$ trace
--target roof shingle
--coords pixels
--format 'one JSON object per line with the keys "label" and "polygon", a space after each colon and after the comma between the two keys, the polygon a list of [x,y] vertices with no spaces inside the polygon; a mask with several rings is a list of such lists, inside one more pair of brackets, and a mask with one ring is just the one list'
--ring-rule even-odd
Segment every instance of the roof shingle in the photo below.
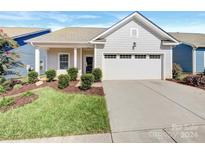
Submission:
{"label": "roof shingle", "polygon": [[0,27],[0,30],[3,30],[4,34],[5,33],[10,37],[16,37],[29,34],[45,30],[47,29],[41,28],[37,28],[21,27]]}
{"label": "roof shingle", "polygon": [[178,40],[184,43],[197,47],[205,47],[205,34],[199,33],[186,33],[174,32],[176,33],[172,32],[170,34]]}
{"label": "roof shingle", "polygon": [[87,43],[93,38],[101,33],[107,29],[105,28],[100,28],[82,27],[67,27],[69,28],[64,28],[53,32],[45,35],[28,40],[27,42],[46,43]]}

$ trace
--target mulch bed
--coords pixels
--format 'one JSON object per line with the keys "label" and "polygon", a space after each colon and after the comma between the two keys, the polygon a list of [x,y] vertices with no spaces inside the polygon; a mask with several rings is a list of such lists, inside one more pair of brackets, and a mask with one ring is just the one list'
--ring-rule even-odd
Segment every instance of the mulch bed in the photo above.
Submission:
{"label": "mulch bed", "polygon": [[104,92],[102,87],[92,87],[91,89],[87,90],[82,90],[77,87],[74,86],[80,81],[71,81],[69,86],[67,88],[63,89],[59,89],[58,86],[58,81],[54,81],[52,82],[44,82],[42,85],[38,86],[34,85],[36,84],[26,84],[21,87],[22,88],[17,89],[13,89],[1,95],[0,96],[8,96],[17,94],[25,92],[39,88],[46,87],[51,87],[59,91],[69,93],[77,93],[91,95],[95,95],[104,96]]}
{"label": "mulch bed", "polygon": [[171,79],[167,79],[167,81],[169,81],[181,84],[193,87],[205,90],[205,86],[200,85],[202,86],[195,86],[190,84],[186,84],[185,82],[178,80]]}
{"label": "mulch bed", "polygon": [[32,96],[21,96],[13,97],[14,101],[15,102],[7,106],[5,106],[0,108],[0,112],[5,112],[11,109],[15,109],[15,108],[23,106],[27,104],[31,103],[38,98],[38,95],[34,94],[30,95]]}
{"label": "mulch bed", "polygon": [[96,95],[103,96],[105,95],[102,87],[93,87],[90,89],[86,90],[82,90],[79,88],[74,86],[79,82],[77,81],[73,81],[69,83],[71,84],[67,87],[63,89],[59,89],[58,86],[58,82],[56,81],[54,82],[47,83],[48,86],[53,88],[59,91],[67,93],[77,93],[89,95]]}

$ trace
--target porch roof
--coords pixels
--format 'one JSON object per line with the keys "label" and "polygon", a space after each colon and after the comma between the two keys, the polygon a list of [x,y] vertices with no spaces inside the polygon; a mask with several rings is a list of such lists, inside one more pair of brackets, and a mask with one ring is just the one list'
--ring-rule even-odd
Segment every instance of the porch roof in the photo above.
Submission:
{"label": "porch roof", "polygon": [[60,30],[55,31],[51,33],[28,40],[27,42],[34,43],[87,43],[92,39],[98,35],[106,30],[108,28],[100,28],[82,27],[67,27],[69,28],[64,28]]}
{"label": "porch roof", "polygon": [[192,46],[197,48],[200,47],[205,47],[205,34],[199,33],[188,33],[174,32],[169,33],[174,37],[180,41],[184,43]]}

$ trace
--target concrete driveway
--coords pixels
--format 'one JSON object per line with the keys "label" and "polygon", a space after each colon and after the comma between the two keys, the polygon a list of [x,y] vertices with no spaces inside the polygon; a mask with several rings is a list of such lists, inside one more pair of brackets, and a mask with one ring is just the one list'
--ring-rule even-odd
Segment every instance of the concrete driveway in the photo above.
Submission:
{"label": "concrete driveway", "polygon": [[182,85],[168,81],[156,80],[146,80],[142,81],[104,81],[103,84],[106,96],[112,133],[113,142],[205,142],[205,91],[193,87]]}

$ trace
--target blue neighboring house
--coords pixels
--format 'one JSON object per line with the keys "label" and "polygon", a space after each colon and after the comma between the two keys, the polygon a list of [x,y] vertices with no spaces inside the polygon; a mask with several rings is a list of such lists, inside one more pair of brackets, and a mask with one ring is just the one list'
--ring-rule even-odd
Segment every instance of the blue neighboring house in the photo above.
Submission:
{"label": "blue neighboring house", "polygon": [[182,43],[173,48],[173,63],[175,63],[179,64],[182,68],[184,72],[190,72],[194,74],[200,73],[204,72],[205,66],[205,34],[195,33],[182,33],[176,32],[178,33],[170,33],[171,35],[181,42]]}
{"label": "blue neighboring house", "polygon": [[[27,40],[43,35],[51,32],[51,30],[50,29],[36,28],[17,27],[0,27],[0,29],[10,37],[14,39],[19,45],[19,47],[10,51],[15,52],[19,54],[20,58],[20,61],[26,66],[23,68],[15,68],[19,73],[22,76],[26,76],[28,72],[28,70],[27,70],[29,67],[35,69],[35,49],[31,44],[27,44],[26,41]],[[45,62],[46,58],[45,53],[43,49],[41,49],[41,73],[44,73],[45,69]],[[19,76],[11,75],[6,75],[6,78],[17,77]]]}

